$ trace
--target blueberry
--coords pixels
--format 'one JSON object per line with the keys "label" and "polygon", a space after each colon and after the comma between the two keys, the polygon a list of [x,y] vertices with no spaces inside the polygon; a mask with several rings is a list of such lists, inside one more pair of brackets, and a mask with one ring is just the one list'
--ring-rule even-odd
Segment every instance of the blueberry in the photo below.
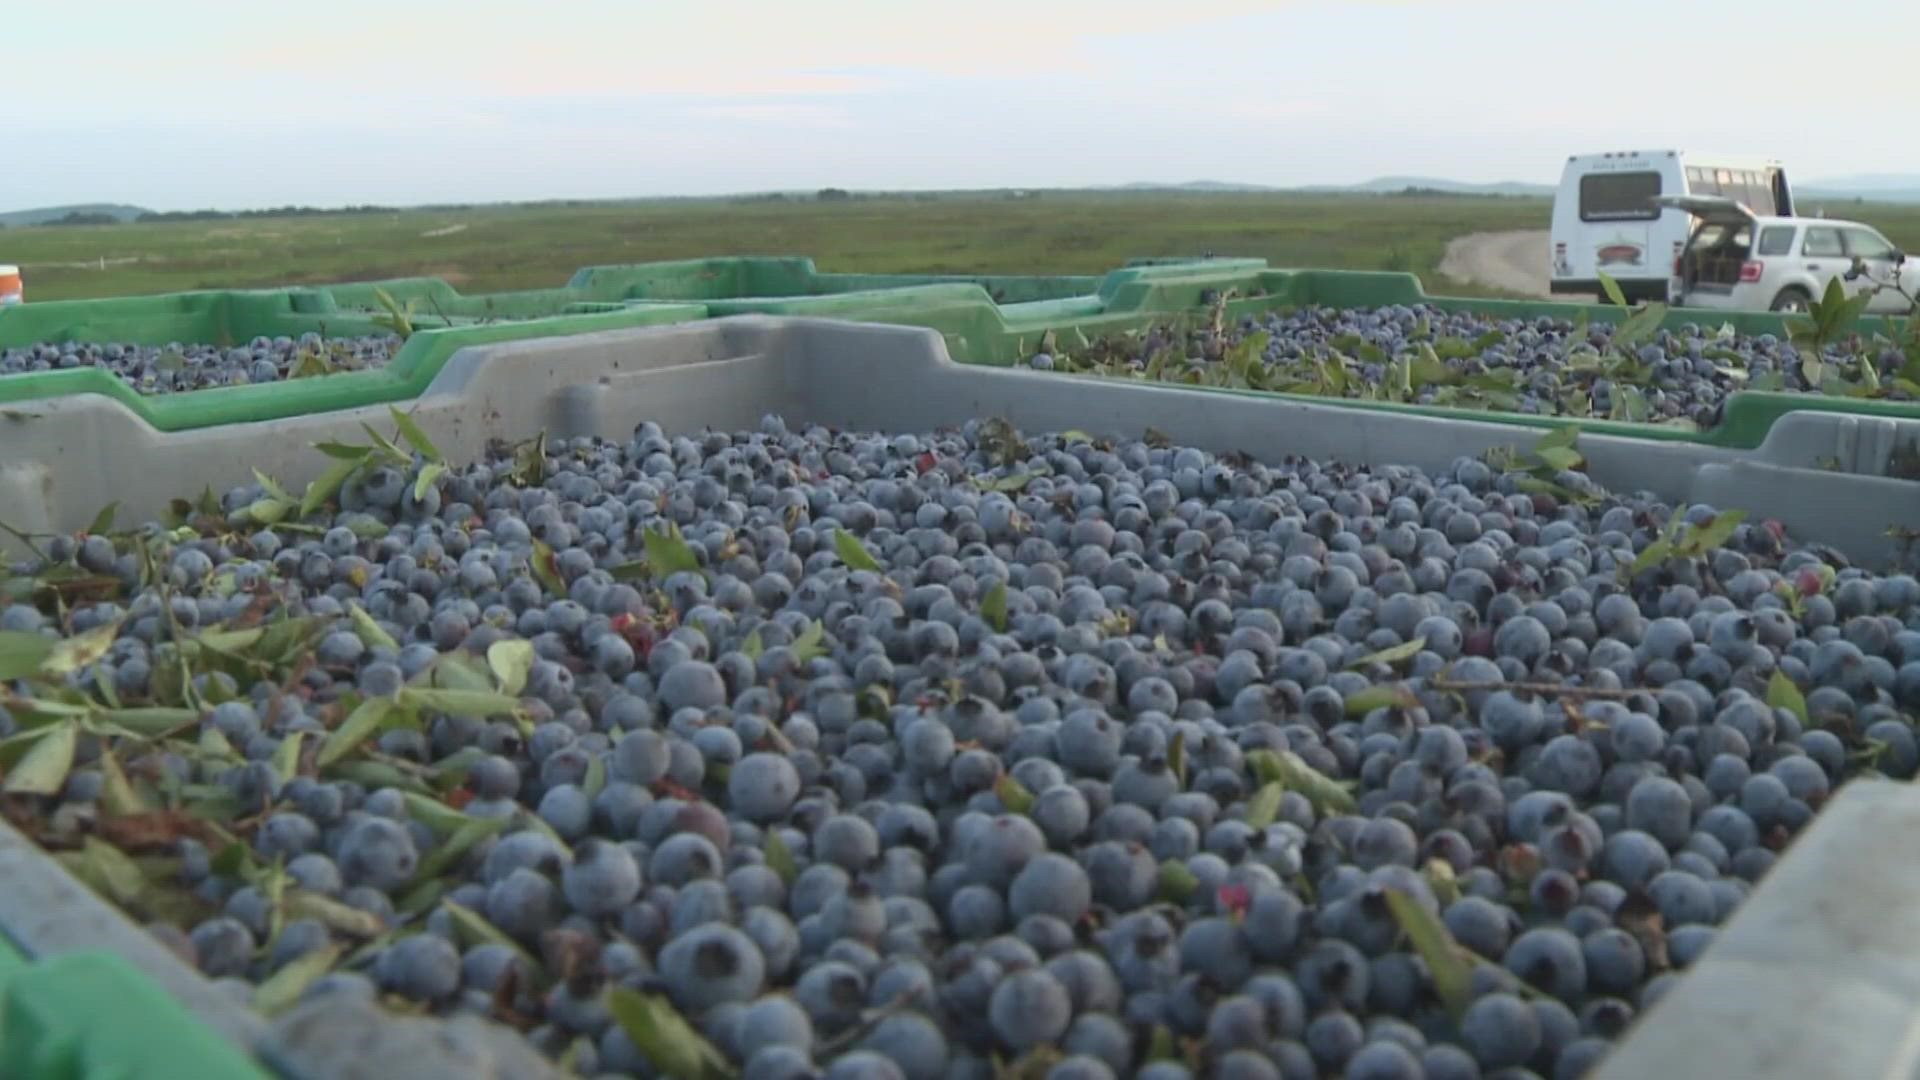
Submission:
{"label": "blueberry", "polygon": [[1512,994],[1492,993],[1479,998],[1468,1007],[1460,1022],[1460,1033],[1465,1044],[1483,1068],[1498,1069],[1522,1065],[1531,1059],[1541,1044],[1542,1034],[1535,1012],[1527,1003]]}
{"label": "blueberry", "polygon": [[710,924],[692,929],[671,941],[659,956],[659,970],[675,1000],[683,1009],[700,1010],[728,1001],[749,1001],[760,991],[765,975],[764,958],[752,939],[730,926]]}
{"label": "blueberry", "polygon": [[563,870],[562,884],[566,900],[575,912],[591,917],[615,915],[633,901],[638,894],[642,883],[640,869],[632,854],[623,846],[598,840],[589,840],[576,847],[574,861]]}
{"label": "blueberry", "polygon": [[443,1000],[453,995],[461,986],[463,965],[460,953],[445,939],[430,933],[404,937],[381,951],[375,959],[374,977],[383,989],[413,1000],[431,1002]]}

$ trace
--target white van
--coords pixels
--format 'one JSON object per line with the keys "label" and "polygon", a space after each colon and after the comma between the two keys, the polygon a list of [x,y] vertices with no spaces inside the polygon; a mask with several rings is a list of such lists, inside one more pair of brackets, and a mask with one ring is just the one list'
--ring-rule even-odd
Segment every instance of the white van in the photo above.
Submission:
{"label": "white van", "polygon": [[1698,222],[1683,209],[1655,205],[1656,196],[1695,195],[1724,196],[1767,218],[1793,216],[1791,189],[1780,161],[1712,156],[1656,149],[1570,156],[1566,164],[1552,211],[1550,291],[1555,294],[1600,296],[1599,274],[1604,273],[1618,282],[1628,301],[1666,301],[1675,266]]}

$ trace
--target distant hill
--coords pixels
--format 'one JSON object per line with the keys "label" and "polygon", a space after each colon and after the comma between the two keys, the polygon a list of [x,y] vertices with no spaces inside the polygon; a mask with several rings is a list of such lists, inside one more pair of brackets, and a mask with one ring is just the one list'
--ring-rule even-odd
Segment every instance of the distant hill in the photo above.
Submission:
{"label": "distant hill", "polygon": [[1273,191],[1280,189],[1265,185],[1209,180],[1196,180],[1185,182],[1134,182],[1103,189],[1097,188],[1091,190],[1114,190],[1147,192],[1156,191],[1174,191],[1200,193],[1235,193]]}
{"label": "distant hill", "polygon": [[1525,197],[1544,197],[1553,195],[1553,186],[1515,182],[1471,183],[1428,177],[1388,176],[1348,185],[1312,185],[1291,187],[1205,180],[1176,183],[1134,182],[1105,190],[1142,191],[1174,191],[1200,193],[1284,192],[1322,194],[1398,194],[1409,190],[1454,195]]}
{"label": "distant hill", "polygon": [[4,212],[0,212],[0,227],[18,227],[44,224],[65,218],[72,214],[89,215],[108,215],[121,222],[131,221],[148,211],[143,207],[121,204],[74,204],[69,205]]}
{"label": "distant hill", "polygon": [[1796,194],[1803,199],[1814,199],[1844,201],[1859,200],[1900,204],[1920,203],[1920,174],[1866,174],[1813,181],[1802,185],[1796,184]]}
{"label": "distant hill", "polygon": [[1304,192],[1395,194],[1409,189],[1459,195],[1523,197],[1546,197],[1554,194],[1555,186],[1509,181],[1482,183],[1457,181],[1439,178],[1411,176],[1386,176],[1351,185],[1316,185],[1293,189]]}

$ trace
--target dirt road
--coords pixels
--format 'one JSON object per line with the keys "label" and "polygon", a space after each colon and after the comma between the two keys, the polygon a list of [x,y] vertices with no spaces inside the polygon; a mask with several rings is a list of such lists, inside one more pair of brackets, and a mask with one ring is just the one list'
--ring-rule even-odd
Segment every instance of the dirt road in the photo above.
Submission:
{"label": "dirt road", "polygon": [[1470,234],[1450,240],[1438,270],[1446,277],[1534,297],[1551,298],[1548,286],[1549,232],[1542,230]]}

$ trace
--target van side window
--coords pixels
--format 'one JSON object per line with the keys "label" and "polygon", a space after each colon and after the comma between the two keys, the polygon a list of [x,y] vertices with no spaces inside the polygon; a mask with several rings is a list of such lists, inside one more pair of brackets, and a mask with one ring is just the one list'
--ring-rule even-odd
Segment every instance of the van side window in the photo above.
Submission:
{"label": "van side window", "polygon": [[1791,253],[1795,231],[1794,226],[1771,226],[1761,231],[1757,254],[1763,256],[1776,256],[1787,255]]}
{"label": "van side window", "polygon": [[1596,173],[1583,176],[1580,181],[1580,217],[1582,221],[1656,220],[1662,211],[1650,201],[1662,191],[1661,175],[1653,171],[1627,173]]}
{"label": "van side window", "polygon": [[1847,254],[1854,257],[1870,259],[1885,259],[1890,257],[1893,250],[1891,243],[1874,233],[1864,229],[1846,229],[1845,234]]}
{"label": "van side window", "polygon": [[1843,257],[1845,253],[1842,244],[1840,232],[1837,228],[1808,228],[1802,254],[1809,257]]}

